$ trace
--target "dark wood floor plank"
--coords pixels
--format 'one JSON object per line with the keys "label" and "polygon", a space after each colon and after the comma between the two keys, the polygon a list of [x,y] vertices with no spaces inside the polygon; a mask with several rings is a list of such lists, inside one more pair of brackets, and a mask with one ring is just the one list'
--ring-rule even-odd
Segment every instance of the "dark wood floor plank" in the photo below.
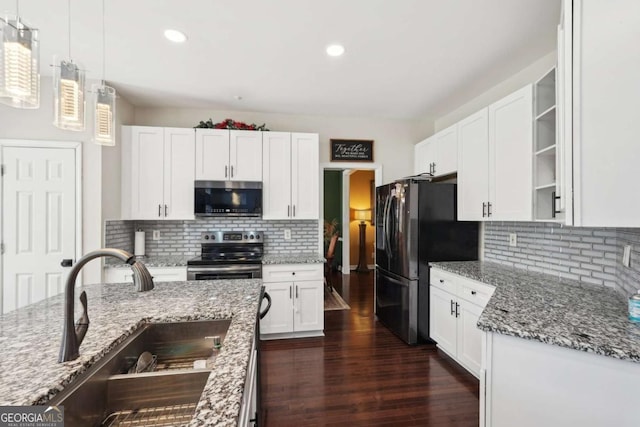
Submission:
{"label": "dark wood floor plank", "polygon": [[262,401],[263,417],[266,427],[306,426],[477,426],[479,414],[478,381],[432,345],[408,346],[375,320],[373,308],[373,274],[354,274],[350,276],[336,276],[334,282],[339,292],[350,306],[351,310],[325,312],[325,337],[290,340],[264,341],[262,345]]}

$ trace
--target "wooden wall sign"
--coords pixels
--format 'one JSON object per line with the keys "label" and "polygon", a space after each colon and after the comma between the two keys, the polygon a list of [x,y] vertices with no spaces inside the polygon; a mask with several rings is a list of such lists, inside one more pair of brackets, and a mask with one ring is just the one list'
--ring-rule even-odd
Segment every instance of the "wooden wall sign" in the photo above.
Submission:
{"label": "wooden wall sign", "polygon": [[367,162],[373,162],[373,140],[356,140],[330,139],[331,161]]}

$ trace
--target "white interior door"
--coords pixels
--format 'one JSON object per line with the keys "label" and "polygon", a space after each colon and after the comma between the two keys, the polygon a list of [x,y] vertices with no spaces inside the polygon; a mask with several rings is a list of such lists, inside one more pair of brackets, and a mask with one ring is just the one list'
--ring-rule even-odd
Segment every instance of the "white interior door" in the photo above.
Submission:
{"label": "white interior door", "polygon": [[61,266],[62,259],[74,260],[76,251],[76,162],[74,149],[56,148],[2,147],[2,155],[5,172],[3,179],[2,215],[3,239],[5,251],[2,257],[3,270],[2,281],[2,313],[33,303],[62,292],[68,269]]}

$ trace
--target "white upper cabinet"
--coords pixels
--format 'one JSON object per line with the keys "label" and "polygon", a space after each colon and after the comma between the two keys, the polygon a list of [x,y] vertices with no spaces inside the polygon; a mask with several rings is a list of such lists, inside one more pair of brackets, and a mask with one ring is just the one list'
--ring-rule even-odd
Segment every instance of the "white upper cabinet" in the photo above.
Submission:
{"label": "white upper cabinet", "polygon": [[288,132],[265,132],[263,138],[263,219],[286,219],[290,218],[291,212],[291,187],[292,183],[291,172],[291,134]]}
{"label": "white upper cabinet", "polygon": [[640,150],[638,113],[640,109],[640,50],[637,45],[640,38],[640,3],[636,0],[618,0],[610,2],[598,0],[575,0],[564,2],[564,31],[573,37],[565,37],[564,56],[572,59],[572,85],[564,88],[565,105],[572,105],[573,180],[574,200],[573,224],[577,226],[599,226],[640,227],[640,198],[632,189],[640,180],[640,169],[638,165]]}
{"label": "white upper cabinet", "polygon": [[262,181],[262,132],[258,131],[224,130],[216,129],[196,129],[196,180],[230,181]]}
{"label": "white upper cabinet", "polygon": [[458,123],[458,220],[489,220],[526,221],[532,219],[532,86],[528,85],[486,108]]}
{"label": "white upper cabinet", "polygon": [[458,123],[459,140],[458,159],[458,220],[483,220],[487,216],[489,196],[489,144],[488,121],[488,109],[486,108]]}
{"label": "white upper cabinet", "polygon": [[229,130],[219,129],[202,129],[198,128],[196,131],[196,143],[195,172],[196,180],[209,180],[216,181],[229,180]]}
{"label": "white upper cabinet", "polygon": [[193,162],[195,155],[195,134],[192,128],[165,128],[134,126],[122,126],[122,219],[193,219],[194,173]]}
{"label": "white upper cabinet", "polygon": [[415,145],[414,152],[414,172],[416,175],[424,173],[429,173],[435,176],[439,176],[448,175],[456,172],[458,159],[457,157],[458,141],[458,125],[456,124],[426,139]]}
{"label": "white upper cabinet", "polygon": [[433,172],[434,176],[440,176],[455,173],[458,169],[458,160],[457,156],[458,144],[458,125],[456,124],[441,131],[434,135],[434,137],[436,148],[436,156],[433,168]]}
{"label": "white upper cabinet", "polygon": [[488,215],[490,220],[524,221],[532,220],[532,155],[533,133],[532,125],[533,111],[532,86],[528,85],[497,102],[489,106],[489,199],[490,207]]}
{"label": "white upper cabinet", "polygon": [[304,133],[291,133],[292,150],[291,165],[292,170],[291,179],[291,191],[292,217],[295,219],[319,219],[319,213],[319,139],[318,134]]}
{"label": "white upper cabinet", "polygon": [[262,132],[256,131],[230,130],[230,137],[229,161],[230,167],[230,179],[236,181],[262,181]]}
{"label": "white upper cabinet", "polygon": [[435,161],[435,150],[434,135],[428,138],[415,145],[414,152],[414,174],[417,175],[425,173],[432,173],[433,168],[433,164]]}
{"label": "white upper cabinet", "polygon": [[263,139],[263,219],[319,219],[319,139],[317,134],[278,132],[265,132]]}

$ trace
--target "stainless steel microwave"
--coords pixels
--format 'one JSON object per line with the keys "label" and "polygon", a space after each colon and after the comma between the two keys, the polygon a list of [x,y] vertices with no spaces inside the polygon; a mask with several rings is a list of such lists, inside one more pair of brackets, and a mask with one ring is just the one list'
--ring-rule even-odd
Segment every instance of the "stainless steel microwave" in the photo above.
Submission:
{"label": "stainless steel microwave", "polygon": [[195,216],[239,216],[262,217],[262,183],[250,181],[195,181],[194,212]]}

